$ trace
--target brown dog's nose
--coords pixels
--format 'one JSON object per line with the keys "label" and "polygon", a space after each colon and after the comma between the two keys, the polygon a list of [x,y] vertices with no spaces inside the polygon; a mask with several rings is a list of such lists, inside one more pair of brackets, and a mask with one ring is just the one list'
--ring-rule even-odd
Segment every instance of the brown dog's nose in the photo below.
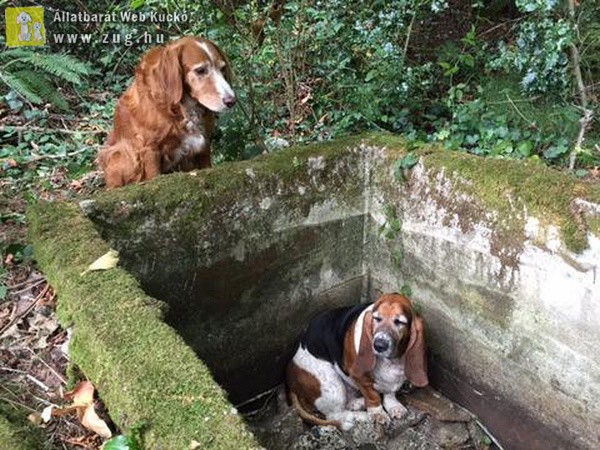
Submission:
{"label": "brown dog's nose", "polygon": [[223,99],[223,103],[224,103],[226,107],[230,108],[234,106],[236,103],[236,97],[234,96],[228,96]]}

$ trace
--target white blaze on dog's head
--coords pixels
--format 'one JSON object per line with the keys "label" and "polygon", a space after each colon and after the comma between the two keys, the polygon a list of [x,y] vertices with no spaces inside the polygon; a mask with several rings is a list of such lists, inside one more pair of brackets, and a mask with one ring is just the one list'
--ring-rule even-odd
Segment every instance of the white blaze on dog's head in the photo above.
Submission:
{"label": "white blaze on dog's head", "polygon": [[189,94],[205,107],[215,112],[224,112],[235,106],[236,98],[228,80],[231,72],[225,55],[210,41],[198,38],[193,42],[197,45],[187,45],[182,49],[181,58],[181,63],[185,80],[189,88]]}

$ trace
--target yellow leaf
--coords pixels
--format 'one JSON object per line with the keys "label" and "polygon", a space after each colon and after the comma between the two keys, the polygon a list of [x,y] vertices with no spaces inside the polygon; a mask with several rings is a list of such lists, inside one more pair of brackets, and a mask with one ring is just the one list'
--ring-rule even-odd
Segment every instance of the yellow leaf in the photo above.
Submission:
{"label": "yellow leaf", "polygon": [[100,418],[96,413],[93,405],[89,405],[84,409],[83,414],[80,418],[82,425],[92,431],[104,438],[110,438],[112,434],[105,421]]}
{"label": "yellow leaf", "polygon": [[84,381],[77,384],[73,390],[65,393],[64,398],[68,400],[72,400],[72,404],[66,407],[52,409],[52,416],[63,416],[75,412],[83,426],[96,433],[104,438],[108,438],[113,435],[106,423],[96,413],[94,407],[94,393],[95,389],[92,383],[88,381]]}
{"label": "yellow leaf", "polygon": [[115,268],[119,260],[119,254],[117,250],[110,249],[107,253],[95,260],[85,271],[80,274],[80,277],[91,271],[106,270],[110,269]]}

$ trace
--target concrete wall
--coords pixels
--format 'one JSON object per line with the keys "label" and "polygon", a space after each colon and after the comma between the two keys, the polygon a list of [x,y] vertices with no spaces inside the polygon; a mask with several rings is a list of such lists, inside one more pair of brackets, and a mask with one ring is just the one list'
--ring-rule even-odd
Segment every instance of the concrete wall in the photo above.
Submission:
{"label": "concrete wall", "polygon": [[[429,166],[426,157],[414,168],[406,182],[399,181],[390,166],[399,155],[374,149],[371,169],[373,182],[370,187],[368,259],[374,288],[387,292],[405,284],[410,286],[428,324],[433,380],[455,399],[476,412],[509,448],[597,448],[600,442],[600,351],[600,239],[589,232],[589,248],[578,254],[569,250],[561,239],[558,225],[528,212],[527,205],[519,205],[519,185],[510,194],[498,189],[497,196],[514,195],[515,211],[519,220],[511,221],[486,206],[477,195],[466,195],[459,185],[472,181],[460,173]],[[389,226],[389,209],[396,210],[401,229],[394,238],[385,237],[380,230]],[[549,429],[542,431],[536,421],[546,424]]]}
{"label": "concrete wall", "polygon": [[160,201],[161,196],[172,189],[163,187],[151,203],[136,196],[118,203],[118,212],[111,210],[116,201],[113,194],[88,205],[88,212],[111,245],[120,251],[122,265],[139,279],[146,292],[168,304],[166,320],[210,367],[215,378],[228,392],[230,401],[237,404],[280,384],[296,339],[311,317],[321,310],[360,302],[363,289],[363,243],[364,227],[363,162],[360,150],[344,148],[334,154],[319,150],[313,157],[300,151],[296,159],[289,154],[289,173],[269,169],[270,159],[241,164],[244,168],[213,172],[218,178],[230,178],[218,193],[208,189],[198,189],[200,180],[192,178],[193,187],[183,189],[178,195],[187,196],[192,190],[194,201]]}
{"label": "concrete wall", "polygon": [[600,260],[600,240],[598,236],[600,189],[554,171],[521,162],[492,161],[430,148],[419,150],[420,163],[400,177],[394,163],[406,153],[402,139],[372,135],[359,145],[360,139],[321,147],[293,149],[274,156],[192,175],[167,176],[147,185],[101,195],[84,208],[105,238],[121,251],[125,267],[137,276],[148,293],[169,303],[168,320],[210,365],[218,380],[227,384],[234,401],[278,382],[293,339],[315,310],[365,300],[363,285],[373,298],[377,292],[408,288],[426,321],[431,351],[431,374],[434,385],[476,412],[509,448],[583,448],[598,447],[600,423],[600,292],[597,277]]}

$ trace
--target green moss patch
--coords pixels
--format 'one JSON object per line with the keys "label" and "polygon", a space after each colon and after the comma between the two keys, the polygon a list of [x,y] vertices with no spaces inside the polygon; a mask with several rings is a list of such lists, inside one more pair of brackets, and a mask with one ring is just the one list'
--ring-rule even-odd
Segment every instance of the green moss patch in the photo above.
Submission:
{"label": "green moss patch", "polygon": [[517,218],[523,209],[530,215],[540,220],[542,224],[553,224],[560,227],[563,239],[567,247],[574,252],[580,252],[587,248],[587,234],[589,230],[575,210],[573,201],[578,197],[600,204],[600,186],[596,183],[580,181],[573,175],[561,172],[539,164],[521,161],[485,159],[466,154],[439,150],[426,156],[426,162],[436,167],[443,167],[449,175],[470,181],[470,184],[460,183],[459,188],[479,199],[488,207],[498,212],[500,216],[509,221],[513,218]]}
{"label": "green moss patch", "polygon": [[35,428],[27,421],[26,416],[27,413],[23,410],[18,410],[0,400],[0,450],[30,450],[34,449],[39,450],[48,448],[44,442],[43,436],[40,430]]}
{"label": "green moss patch", "polygon": [[160,320],[161,313],[154,300],[146,296],[132,277],[121,269],[117,269],[80,275],[91,262],[108,251],[108,246],[98,235],[91,222],[84,218],[76,205],[64,203],[43,203],[31,207],[28,213],[30,241],[34,244],[36,258],[59,295],[59,315],[63,325],[74,324],[74,332],[70,349],[72,359],[94,383],[107,406],[114,421],[126,431],[129,427],[143,423],[148,425],[145,441],[148,448],[175,449],[188,449],[192,441],[197,441],[202,449],[242,449],[259,447],[226,399],[224,393],[214,382],[208,369],[183,342],[176,332]]}
{"label": "green moss patch", "polygon": [[[588,247],[587,232],[598,234],[594,218],[587,218],[574,207],[574,200],[580,198],[595,203],[600,203],[600,184],[593,182],[580,180],[575,175],[557,170],[534,162],[484,158],[465,153],[445,150],[434,144],[421,147],[415,152],[421,156],[432,180],[441,170],[454,181],[453,189],[481,201],[482,208],[477,208],[482,214],[487,210],[497,212],[501,228],[514,232],[523,229],[525,214],[535,217],[544,225],[552,224],[560,227],[564,242],[569,249],[579,253]],[[399,159],[407,152],[406,141],[399,137],[384,135],[366,137],[378,144],[383,144],[393,151],[392,156]],[[468,216],[460,220],[469,220]],[[472,219],[483,219],[483,217],[476,217]]]}

